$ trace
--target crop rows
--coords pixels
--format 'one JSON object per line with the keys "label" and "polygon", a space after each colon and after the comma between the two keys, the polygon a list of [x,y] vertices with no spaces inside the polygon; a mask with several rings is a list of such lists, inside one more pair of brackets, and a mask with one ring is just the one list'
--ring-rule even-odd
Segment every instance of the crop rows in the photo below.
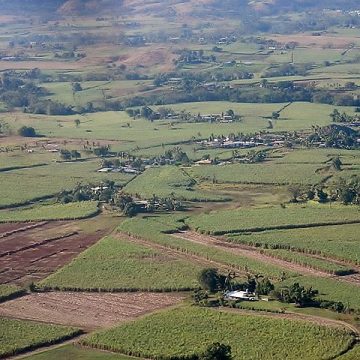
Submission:
{"label": "crop rows", "polygon": [[81,333],[81,331],[75,328],[42,324],[28,321],[0,318],[0,358],[3,358],[15,355],[25,351],[33,350],[41,346],[46,346],[67,340]]}
{"label": "crop rows", "polygon": [[188,359],[203,352],[207,346],[214,342],[219,342],[231,345],[233,359],[238,360],[248,358],[250,353],[252,359],[281,359],[296,360],[301,359],[308,360],[332,358],[349,348],[353,341],[352,336],[343,330],[310,324],[304,322],[256,316],[244,315],[195,307],[182,307],[151,315],[138,320],[132,323],[122,325],[113,329],[92,334],[81,342],[85,345],[135,356],[154,359]]}
{"label": "crop rows", "polygon": [[23,209],[5,210],[0,211],[0,223],[11,222],[43,221],[52,220],[70,220],[90,217],[95,215],[99,212],[98,203],[94,201],[89,201],[85,202],[80,202],[64,204],[43,205],[26,208]]}
{"label": "crop rows", "polygon": [[291,229],[305,227],[311,227],[322,226],[328,224],[335,224],[360,222],[360,210],[356,207],[349,206],[347,207],[332,207],[311,206],[303,207],[299,205],[298,206],[278,207],[271,207],[252,209],[231,210],[219,211],[208,214],[205,213],[191,217],[187,220],[187,224],[193,229],[203,233],[218,235],[222,235],[230,233],[241,233],[256,232],[268,230],[285,229]]}
{"label": "crop rows", "polygon": [[42,287],[62,290],[105,291],[174,291],[191,290],[198,287],[196,275],[201,270],[200,266],[190,262],[144,246],[127,241],[110,237],[106,237],[96,244],[81,254],[66,266],[40,283]]}

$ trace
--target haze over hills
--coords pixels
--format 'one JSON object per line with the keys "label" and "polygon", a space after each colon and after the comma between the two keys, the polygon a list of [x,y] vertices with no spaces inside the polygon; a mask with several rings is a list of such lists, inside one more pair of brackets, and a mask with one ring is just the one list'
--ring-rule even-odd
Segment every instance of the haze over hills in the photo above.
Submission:
{"label": "haze over hills", "polygon": [[209,12],[225,10],[232,14],[240,12],[244,10],[252,10],[261,13],[276,13],[284,11],[301,10],[307,10],[315,8],[329,8],[354,9],[358,7],[358,0],[352,0],[346,1],[340,0],[320,0],[316,2],[309,0],[294,0],[290,2],[286,0],[225,0],[221,1],[215,0],[201,0],[197,1],[193,0],[157,0],[144,2],[136,0],[54,0],[45,2],[41,0],[16,0],[12,1],[6,0],[0,0],[0,10],[7,13],[16,11],[23,12],[30,11],[42,13],[47,12],[52,13],[56,12],[62,15],[85,15],[96,12],[98,13],[109,12],[115,13],[134,12],[139,13],[143,12],[152,13],[166,9],[171,9],[176,13],[186,13],[205,14]]}

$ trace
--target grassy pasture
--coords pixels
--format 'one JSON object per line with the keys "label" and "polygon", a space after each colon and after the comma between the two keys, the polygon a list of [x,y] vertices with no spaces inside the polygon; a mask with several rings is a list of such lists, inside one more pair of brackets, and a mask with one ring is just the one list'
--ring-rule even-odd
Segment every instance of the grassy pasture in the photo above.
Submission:
{"label": "grassy pasture", "polygon": [[208,214],[205,213],[198,215],[191,216],[186,222],[190,227],[198,231],[217,235],[229,233],[261,231],[273,229],[307,226],[315,226],[321,224],[328,224],[342,222],[360,221],[360,212],[358,208],[354,206],[340,206],[336,207],[308,205],[307,206],[295,205],[284,208],[280,207],[267,207],[254,209],[214,211]]}
{"label": "grassy pasture", "polygon": [[72,345],[67,345],[65,346],[50,350],[37,354],[26,357],[27,360],[62,360],[66,359],[77,360],[132,360],[133,358],[123,355],[100,351],[98,350],[79,347]]}
{"label": "grassy pasture", "polygon": [[315,184],[320,182],[326,175],[315,172],[322,166],[315,164],[276,164],[271,161],[270,162],[255,164],[239,164],[219,165],[197,166],[192,167],[189,171],[189,174],[195,178],[200,180],[211,181],[214,179],[219,183],[231,183],[254,184],[275,184],[282,185],[298,183],[301,184]]}
{"label": "grassy pasture", "polygon": [[147,247],[127,241],[110,237],[106,237],[96,244],[81,254],[68,265],[41,282],[41,286],[61,289],[86,290],[101,289],[105,291],[125,291],[134,290],[157,291],[173,291],[197,288],[196,274],[202,269],[199,265]]}
{"label": "grassy pasture", "polygon": [[167,167],[152,168],[148,169],[129,183],[124,189],[125,192],[132,194],[139,194],[145,198],[151,198],[154,194],[163,197],[170,196],[171,194],[175,194],[176,198],[193,201],[222,201],[227,199],[195,188],[193,179],[189,176],[180,168],[173,166],[165,166]]}
{"label": "grassy pasture", "polygon": [[360,257],[359,236],[360,224],[349,224],[345,225],[331,226],[309,228],[281,230],[265,231],[260,233],[238,234],[227,236],[230,241],[238,242],[260,247],[278,249],[287,249],[304,252],[317,253],[329,257],[347,261],[358,264],[360,264]]}
{"label": "grassy pasture", "polygon": [[[172,236],[169,234],[183,227],[184,223],[177,221],[182,217],[166,216],[160,216],[156,217],[136,218],[125,221],[119,226],[119,230],[150,241],[172,249],[180,251],[186,254],[190,254],[204,258],[221,264],[225,267],[230,267],[237,268],[240,272],[260,273],[265,274],[272,278],[277,279],[281,276],[283,269],[274,265],[264,263],[260,261],[236,254],[213,248],[205,245],[199,244]],[[293,276],[296,274],[287,270],[286,275]]]}
{"label": "grassy pasture", "polygon": [[245,315],[238,315],[234,312],[219,311],[195,307],[181,307],[147,316],[132,323],[127,324],[105,331],[92,334],[82,342],[86,345],[148,358],[159,358],[168,359],[178,356],[189,356],[197,355],[204,351],[207,345],[217,341],[231,346],[233,356],[235,360],[249,358],[250,353],[252,359],[307,359],[312,360],[329,358],[335,356],[348,348],[352,340],[352,336],[340,329],[332,329],[303,322]]}
{"label": "grassy pasture", "polygon": [[351,350],[345,354],[339,357],[339,360],[358,360],[360,357],[360,346],[358,345]]}
{"label": "grassy pasture", "polygon": [[50,325],[27,321],[0,318],[0,357],[11,356],[26,351],[35,349],[39,347],[54,344],[71,338],[81,333],[78,329],[67,327]]}
{"label": "grassy pasture", "polygon": [[0,223],[9,222],[24,222],[29,221],[52,220],[69,220],[87,218],[97,214],[99,211],[97,202],[93,201],[89,201],[87,202],[79,202],[64,204],[40,205],[29,207],[23,209],[5,210],[0,211]]}
{"label": "grassy pasture", "polygon": [[79,183],[98,183],[107,179],[112,180],[119,184],[124,183],[130,180],[132,176],[125,174],[102,174],[95,171],[100,168],[99,160],[94,161],[63,163],[52,163],[45,166],[23,169],[0,173],[0,179],[2,187],[3,195],[0,199],[0,206],[7,206],[15,204],[20,204],[28,202],[34,199],[53,195],[64,189],[70,189]]}

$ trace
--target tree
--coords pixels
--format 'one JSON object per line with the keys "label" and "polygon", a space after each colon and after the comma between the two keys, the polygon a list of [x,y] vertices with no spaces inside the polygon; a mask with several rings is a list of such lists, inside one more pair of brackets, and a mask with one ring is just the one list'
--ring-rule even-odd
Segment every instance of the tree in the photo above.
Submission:
{"label": "tree", "polygon": [[221,343],[217,342],[208,346],[204,353],[200,356],[199,355],[199,360],[232,360],[231,350],[231,346],[227,345]]}
{"label": "tree", "polygon": [[273,118],[271,119],[277,120],[275,119],[279,119],[280,115],[280,113],[275,111],[276,112],[273,112],[271,117]]}
{"label": "tree", "polygon": [[76,127],[80,127],[79,126],[81,122],[79,119],[75,119],[74,122]]}
{"label": "tree", "polygon": [[71,153],[71,158],[74,158],[76,160],[80,158],[81,158],[81,153],[76,150],[72,150]]}
{"label": "tree", "polygon": [[264,278],[257,282],[256,289],[256,293],[259,295],[267,295],[272,291],[274,290],[274,286],[268,278]]}
{"label": "tree", "polygon": [[202,288],[211,292],[214,292],[218,290],[221,284],[222,283],[226,282],[221,280],[223,276],[219,274],[217,269],[211,268],[206,268],[201,271],[198,277],[198,279],[199,283]]}
{"label": "tree", "polygon": [[73,92],[78,92],[83,90],[81,84],[77,82],[76,82],[72,84],[72,88]]}
{"label": "tree", "polygon": [[337,171],[341,171],[342,162],[341,161],[339,157],[338,156],[332,159],[332,167]]}
{"label": "tree", "polygon": [[292,197],[291,202],[297,203],[298,202],[298,198],[302,195],[302,190],[300,185],[295,184],[288,186],[288,191]]}
{"label": "tree", "polygon": [[23,126],[18,130],[18,134],[21,136],[26,137],[36,137],[36,132],[34,128],[32,127]]}

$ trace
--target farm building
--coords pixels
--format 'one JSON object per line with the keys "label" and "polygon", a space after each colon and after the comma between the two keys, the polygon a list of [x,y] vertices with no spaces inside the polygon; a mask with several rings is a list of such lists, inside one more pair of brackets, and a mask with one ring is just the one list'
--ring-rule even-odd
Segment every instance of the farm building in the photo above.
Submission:
{"label": "farm building", "polygon": [[225,293],[225,296],[224,296],[226,300],[239,300],[256,301],[257,299],[254,293],[252,293],[247,290],[245,291],[230,291]]}

